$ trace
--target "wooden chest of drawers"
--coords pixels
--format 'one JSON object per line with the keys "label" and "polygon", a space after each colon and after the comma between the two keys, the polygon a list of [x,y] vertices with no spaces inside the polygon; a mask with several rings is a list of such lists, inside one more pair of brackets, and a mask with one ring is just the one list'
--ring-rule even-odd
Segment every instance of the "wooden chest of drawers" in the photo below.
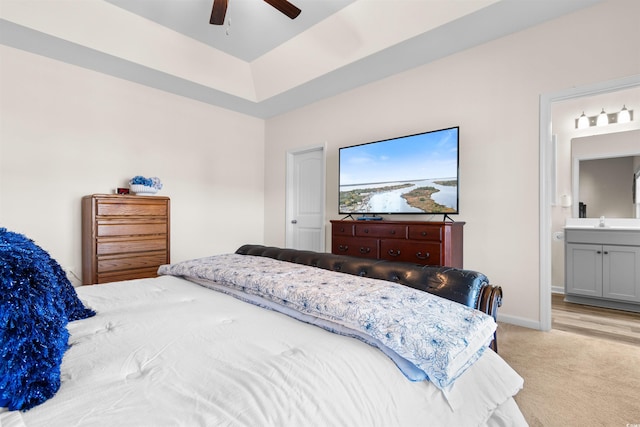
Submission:
{"label": "wooden chest of drawers", "polygon": [[407,262],[429,265],[449,266],[463,269],[463,222],[386,221],[350,221],[332,220],[332,253],[376,259]]}
{"label": "wooden chest of drawers", "polygon": [[155,277],[159,265],[170,263],[170,199],[166,197],[119,195],[90,195],[82,198],[82,284],[94,284],[148,277]]}

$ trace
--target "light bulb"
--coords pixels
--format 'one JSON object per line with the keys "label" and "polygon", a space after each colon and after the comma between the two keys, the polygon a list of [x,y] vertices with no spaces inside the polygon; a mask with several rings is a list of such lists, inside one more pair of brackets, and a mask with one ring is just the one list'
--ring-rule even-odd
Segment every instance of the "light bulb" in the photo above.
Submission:
{"label": "light bulb", "polygon": [[631,121],[630,113],[628,109],[627,110],[626,105],[623,105],[623,109],[618,113],[618,118],[617,122],[620,123],[627,123]]}
{"label": "light bulb", "polygon": [[596,123],[597,126],[605,126],[609,124],[608,117],[603,108],[602,111],[599,115],[598,115]]}
{"label": "light bulb", "polygon": [[577,124],[577,128],[580,129],[584,129],[589,127],[589,118],[585,115],[584,111],[583,111],[581,116],[578,119]]}

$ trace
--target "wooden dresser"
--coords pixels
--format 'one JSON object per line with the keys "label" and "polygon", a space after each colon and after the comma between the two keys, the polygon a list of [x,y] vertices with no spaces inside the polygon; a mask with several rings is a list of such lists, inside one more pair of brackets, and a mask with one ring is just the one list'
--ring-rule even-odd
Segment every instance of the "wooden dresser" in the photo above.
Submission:
{"label": "wooden dresser", "polygon": [[170,199],[166,197],[122,195],[103,195],[97,194],[83,197],[82,202],[82,284],[95,284],[139,278],[155,277],[159,265],[170,263]]}
{"label": "wooden dresser", "polygon": [[426,265],[436,265],[463,268],[463,230],[464,222],[392,221],[364,221],[332,220],[332,253],[337,254],[394,261],[411,262]]}

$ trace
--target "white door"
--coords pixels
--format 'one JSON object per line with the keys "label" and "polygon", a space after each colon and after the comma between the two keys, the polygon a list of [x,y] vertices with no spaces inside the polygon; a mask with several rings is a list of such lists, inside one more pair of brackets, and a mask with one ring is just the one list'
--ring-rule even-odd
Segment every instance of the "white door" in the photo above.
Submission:
{"label": "white door", "polygon": [[325,245],[324,237],[325,181],[325,168],[324,147],[316,147],[309,149],[287,153],[286,220],[286,247],[291,248],[323,252]]}

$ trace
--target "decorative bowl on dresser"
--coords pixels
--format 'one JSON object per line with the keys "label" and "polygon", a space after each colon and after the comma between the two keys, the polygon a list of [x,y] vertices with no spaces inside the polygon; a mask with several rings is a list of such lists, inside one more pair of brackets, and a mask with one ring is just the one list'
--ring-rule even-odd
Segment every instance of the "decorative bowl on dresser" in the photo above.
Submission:
{"label": "decorative bowl on dresser", "polygon": [[82,197],[82,280],[84,285],[150,277],[156,277],[158,266],[170,263],[170,201],[168,197],[96,194]]}
{"label": "decorative bowl on dresser", "polygon": [[332,220],[332,253],[336,254],[394,261],[409,262],[425,265],[445,266],[463,268],[463,230],[464,222],[406,221],[360,221]]}

